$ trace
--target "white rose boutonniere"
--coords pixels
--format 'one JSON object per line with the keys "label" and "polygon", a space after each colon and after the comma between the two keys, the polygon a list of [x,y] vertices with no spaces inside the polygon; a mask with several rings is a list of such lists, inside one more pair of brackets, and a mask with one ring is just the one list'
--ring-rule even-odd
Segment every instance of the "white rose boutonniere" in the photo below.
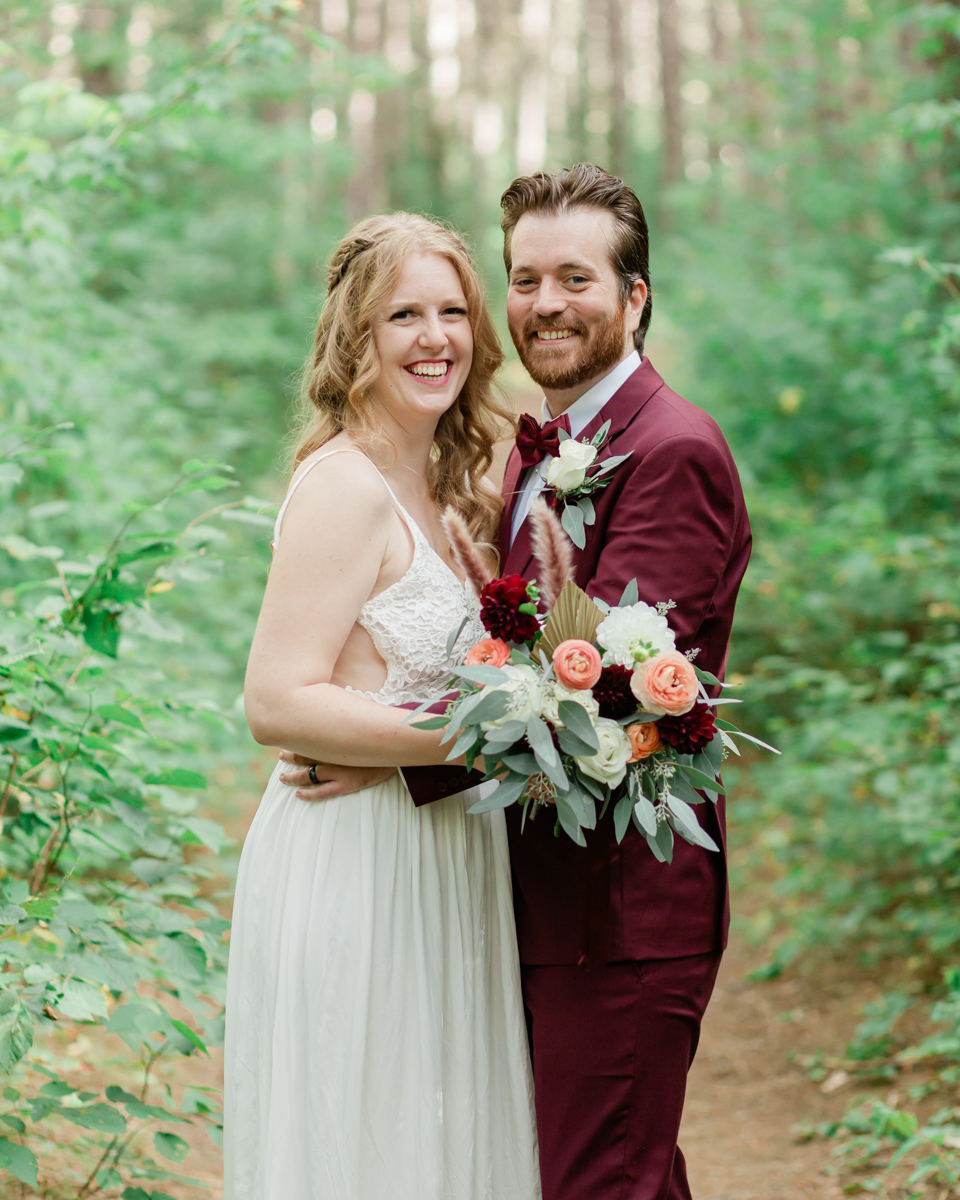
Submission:
{"label": "white rose boutonniere", "polygon": [[543,476],[545,496],[556,510],[566,533],[578,548],[583,549],[585,545],[585,526],[595,523],[595,511],[591,495],[611,483],[612,473],[629,455],[612,456],[599,463],[598,458],[609,436],[610,424],[608,420],[592,439],[577,441],[560,429],[558,454],[548,462]]}
{"label": "white rose boutonniere", "polygon": [[579,488],[584,482],[588,468],[596,461],[598,449],[589,443],[578,442],[569,438],[561,442],[558,456],[550,461],[546,475],[546,484],[560,492],[568,492]]}

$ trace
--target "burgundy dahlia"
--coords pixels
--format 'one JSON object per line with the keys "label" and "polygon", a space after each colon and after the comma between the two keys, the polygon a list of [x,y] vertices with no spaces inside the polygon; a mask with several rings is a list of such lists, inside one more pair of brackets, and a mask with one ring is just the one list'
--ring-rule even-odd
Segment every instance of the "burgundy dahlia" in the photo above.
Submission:
{"label": "burgundy dahlia", "polygon": [[484,587],[481,593],[481,621],[492,636],[508,641],[523,642],[532,640],[539,633],[540,626],[535,613],[521,612],[520,606],[533,604],[527,592],[527,581],[519,575],[512,575],[493,580]]}
{"label": "burgundy dahlia", "polygon": [[638,702],[631,690],[630,683],[632,672],[629,668],[618,665],[611,665],[603,668],[600,678],[591,691],[599,706],[600,716],[614,720],[628,716],[637,710]]}
{"label": "burgundy dahlia", "polygon": [[698,703],[688,712],[680,716],[665,716],[658,719],[657,726],[662,741],[670,745],[680,754],[699,754],[715,735],[715,723],[713,710],[703,703]]}

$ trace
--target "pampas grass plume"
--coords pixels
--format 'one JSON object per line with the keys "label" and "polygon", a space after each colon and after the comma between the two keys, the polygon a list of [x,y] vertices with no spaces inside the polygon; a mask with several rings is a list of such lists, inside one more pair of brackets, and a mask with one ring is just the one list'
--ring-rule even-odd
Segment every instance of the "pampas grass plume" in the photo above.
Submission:
{"label": "pampas grass plume", "polygon": [[564,587],[573,577],[573,564],[572,545],[555,514],[541,497],[537,497],[532,503],[529,516],[532,524],[532,543],[534,555],[540,568],[539,586],[547,607],[552,608]]}
{"label": "pampas grass plume", "polygon": [[455,558],[461,569],[479,596],[483,589],[493,578],[471,536],[466,524],[460,515],[452,506],[448,506],[441,520]]}

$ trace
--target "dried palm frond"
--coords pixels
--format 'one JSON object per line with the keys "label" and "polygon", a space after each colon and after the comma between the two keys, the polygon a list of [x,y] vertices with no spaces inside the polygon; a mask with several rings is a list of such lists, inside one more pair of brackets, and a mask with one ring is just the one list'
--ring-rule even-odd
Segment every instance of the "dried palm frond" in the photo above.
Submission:
{"label": "dried palm frond", "polygon": [[567,583],[573,578],[573,566],[572,545],[555,514],[541,497],[537,497],[532,503],[529,516],[532,524],[532,548],[539,567],[538,583],[545,602],[549,608],[553,607]]}
{"label": "dried palm frond", "polygon": [[597,629],[605,615],[595,603],[573,582],[569,581],[563,589],[553,607],[540,639],[535,646],[537,650],[543,650],[550,659],[559,643],[571,639],[579,639],[589,642],[594,642]]}
{"label": "dried palm frond", "polygon": [[448,506],[441,520],[455,559],[479,596],[482,590],[493,577],[483,560],[481,553],[472,538],[466,524],[461,516],[452,506]]}

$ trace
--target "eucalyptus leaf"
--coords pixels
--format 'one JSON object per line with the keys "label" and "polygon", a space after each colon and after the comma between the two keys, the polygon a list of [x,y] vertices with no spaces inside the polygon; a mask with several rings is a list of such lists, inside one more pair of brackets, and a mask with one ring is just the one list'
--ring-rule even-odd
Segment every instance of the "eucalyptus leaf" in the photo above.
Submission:
{"label": "eucalyptus leaf", "polygon": [[532,716],[527,723],[526,732],[531,749],[541,763],[551,764],[551,766],[558,765],[559,761],[548,725],[538,717]]}
{"label": "eucalyptus leaf", "polygon": [[723,786],[713,778],[692,767],[678,764],[677,770],[682,773],[695,788],[705,791],[711,790],[725,795]]}
{"label": "eucalyptus leaf", "polygon": [[617,607],[624,607],[636,604],[639,600],[639,592],[637,580],[635,578],[630,580],[624,589]]}
{"label": "eucalyptus leaf", "polygon": [[599,741],[589,716],[583,706],[576,702],[563,700],[558,703],[558,715],[563,725],[583,743],[589,747],[589,754],[596,754],[599,750]]}
{"label": "eucalyptus leaf", "polygon": [[561,525],[575,546],[581,550],[585,547],[586,541],[583,512],[574,504],[568,504],[563,507],[561,514]]}
{"label": "eucalyptus leaf", "polygon": [[646,834],[655,836],[658,822],[653,804],[642,794],[637,800],[633,808],[639,828]]}
{"label": "eucalyptus leaf", "polygon": [[557,817],[563,830],[577,845],[582,847],[586,845],[585,836],[582,831],[577,813],[567,798],[558,793],[556,803]]}
{"label": "eucalyptus leaf", "polygon": [[581,496],[577,502],[577,506],[580,510],[583,516],[583,520],[585,525],[591,526],[595,524],[596,516],[595,507],[593,501],[587,496]]}
{"label": "eucalyptus leaf", "polygon": [[626,793],[617,803],[614,809],[614,826],[617,843],[621,843],[629,826],[633,805],[632,797]]}
{"label": "eucalyptus leaf", "polygon": [[478,802],[467,810],[470,814],[477,815],[493,810],[505,808],[517,801],[524,792],[527,785],[527,777],[523,775],[508,775],[489,796]]}
{"label": "eucalyptus leaf", "polygon": [[465,679],[482,687],[506,683],[509,678],[501,668],[494,667],[487,665],[479,665],[468,667],[460,667],[453,670],[452,674],[457,677]]}

